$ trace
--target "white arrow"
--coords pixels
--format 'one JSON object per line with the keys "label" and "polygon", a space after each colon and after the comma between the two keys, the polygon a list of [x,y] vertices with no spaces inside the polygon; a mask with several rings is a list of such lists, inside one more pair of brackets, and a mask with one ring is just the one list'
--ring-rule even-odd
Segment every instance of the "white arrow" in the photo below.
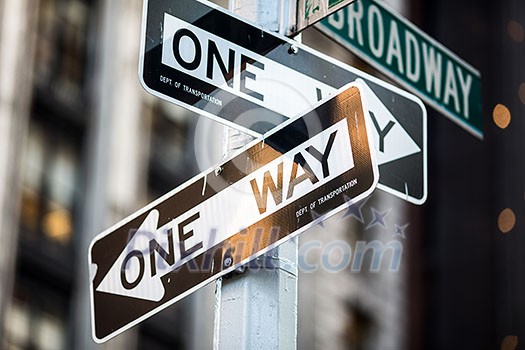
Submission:
{"label": "white arrow", "polygon": [[378,164],[381,165],[393,161],[421,152],[421,149],[386,107],[379,99],[365,82],[363,79],[357,79],[356,81],[360,82],[364,88],[372,122],[370,124],[374,126],[374,130],[373,134]]}
{"label": "white arrow", "polygon": [[159,213],[158,210],[152,210],[140,226],[110,269],[96,290],[99,292],[103,292],[153,301],[160,301],[163,297],[165,292],[160,278],[168,267],[162,259],[158,259],[157,272],[155,276],[151,276],[151,264],[149,256],[150,252],[149,242],[153,239],[161,245],[167,252],[168,248],[167,236],[163,229],[158,230]]}

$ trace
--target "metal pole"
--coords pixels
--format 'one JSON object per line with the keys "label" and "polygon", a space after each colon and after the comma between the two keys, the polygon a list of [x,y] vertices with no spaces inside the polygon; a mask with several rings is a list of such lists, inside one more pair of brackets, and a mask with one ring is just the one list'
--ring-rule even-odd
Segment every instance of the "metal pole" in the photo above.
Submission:
{"label": "metal pole", "polygon": [[[297,239],[293,239],[257,259],[267,265],[270,261],[272,267],[246,271],[231,278],[219,279],[216,286],[214,349],[296,349],[297,327],[297,259],[298,254]],[[290,13],[290,0],[229,0],[230,10],[271,30],[284,32]],[[232,129],[225,129],[225,157],[250,141],[250,137]]]}

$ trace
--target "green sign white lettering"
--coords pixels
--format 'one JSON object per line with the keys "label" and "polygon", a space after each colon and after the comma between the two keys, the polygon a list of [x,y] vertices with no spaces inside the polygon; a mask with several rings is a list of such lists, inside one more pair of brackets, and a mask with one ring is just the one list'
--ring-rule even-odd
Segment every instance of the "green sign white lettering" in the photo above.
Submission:
{"label": "green sign white lettering", "polygon": [[317,23],[317,28],[371,64],[376,68],[392,78],[419,96],[426,102],[468,131],[479,138],[483,138],[482,123],[482,107],[480,74],[477,70],[428,35],[381,3],[371,0],[359,0]]}
{"label": "green sign white lettering", "polygon": [[296,18],[290,24],[286,34],[289,36],[295,35],[302,30],[340,9],[357,0],[297,0],[296,5]]}

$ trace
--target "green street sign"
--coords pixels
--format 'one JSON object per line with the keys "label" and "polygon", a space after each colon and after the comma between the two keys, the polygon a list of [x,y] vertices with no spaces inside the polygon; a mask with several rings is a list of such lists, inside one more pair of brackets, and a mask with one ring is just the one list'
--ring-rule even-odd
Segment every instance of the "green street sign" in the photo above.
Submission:
{"label": "green street sign", "polygon": [[295,4],[295,18],[291,19],[285,35],[291,36],[310,26],[338,10],[357,0],[297,0]]}
{"label": "green street sign", "polygon": [[328,8],[330,9],[336,5],[344,1],[342,0],[329,0],[328,3]]}
{"label": "green street sign", "polygon": [[477,137],[483,139],[481,85],[480,74],[477,70],[411,23],[380,2],[369,0],[359,0],[324,19],[316,25],[318,29],[365,60],[373,66],[411,91],[456,123]]}

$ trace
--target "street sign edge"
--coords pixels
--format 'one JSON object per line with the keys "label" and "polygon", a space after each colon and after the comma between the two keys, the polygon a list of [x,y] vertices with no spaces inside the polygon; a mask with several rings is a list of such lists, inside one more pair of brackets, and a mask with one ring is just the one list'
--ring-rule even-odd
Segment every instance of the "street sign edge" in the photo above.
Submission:
{"label": "street sign edge", "polygon": [[[256,138],[261,136],[261,134],[222,118],[218,117],[211,113],[188,104],[156,91],[148,86],[143,77],[144,71],[144,64],[146,48],[146,34],[147,12],[149,0],[143,0],[140,49],[139,55],[138,76],[140,84],[144,90],[155,97],[191,111],[192,112],[206,117],[219,123],[234,129],[239,130]],[[203,2],[199,0],[193,0],[203,3],[208,6],[215,9],[224,11],[225,10],[212,3]]]}
{"label": "street sign edge", "polygon": [[404,90],[394,86],[393,92],[406,98],[417,104],[420,108],[422,112],[422,129],[423,138],[422,142],[423,168],[423,194],[421,198],[410,196],[405,193],[398,191],[380,183],[378,183],[377,187],[382,190],[408,202],[417,205],[422,205],[426,202],[428,195],[428,119],[426,107],[419,97]]}
{"label": "street sign edge", "polygon": [[[287,37],[290,37],[295,36],[299,34],[305,30],[313,26],[317,23],[318,23],[332,14],[342,9],[347,6],[349,6],[359,0],[353,0],[350,2],[345,4],[344,2],[337,3],[334,7],[330,8],[328,8],[329,12],[328,14],[324,15],[324,17],[321,17],[314,20],[306,26],[305,26],[300,29],[295,28],[295,30],[294,31],[290,30],[293,28],[288,28],[286,34]],[[299,4],[299,0],[297,1]],[[298,11],[297,9],[297,13],[298,15]],[[343,1],[345,0],[340,0]]]}

